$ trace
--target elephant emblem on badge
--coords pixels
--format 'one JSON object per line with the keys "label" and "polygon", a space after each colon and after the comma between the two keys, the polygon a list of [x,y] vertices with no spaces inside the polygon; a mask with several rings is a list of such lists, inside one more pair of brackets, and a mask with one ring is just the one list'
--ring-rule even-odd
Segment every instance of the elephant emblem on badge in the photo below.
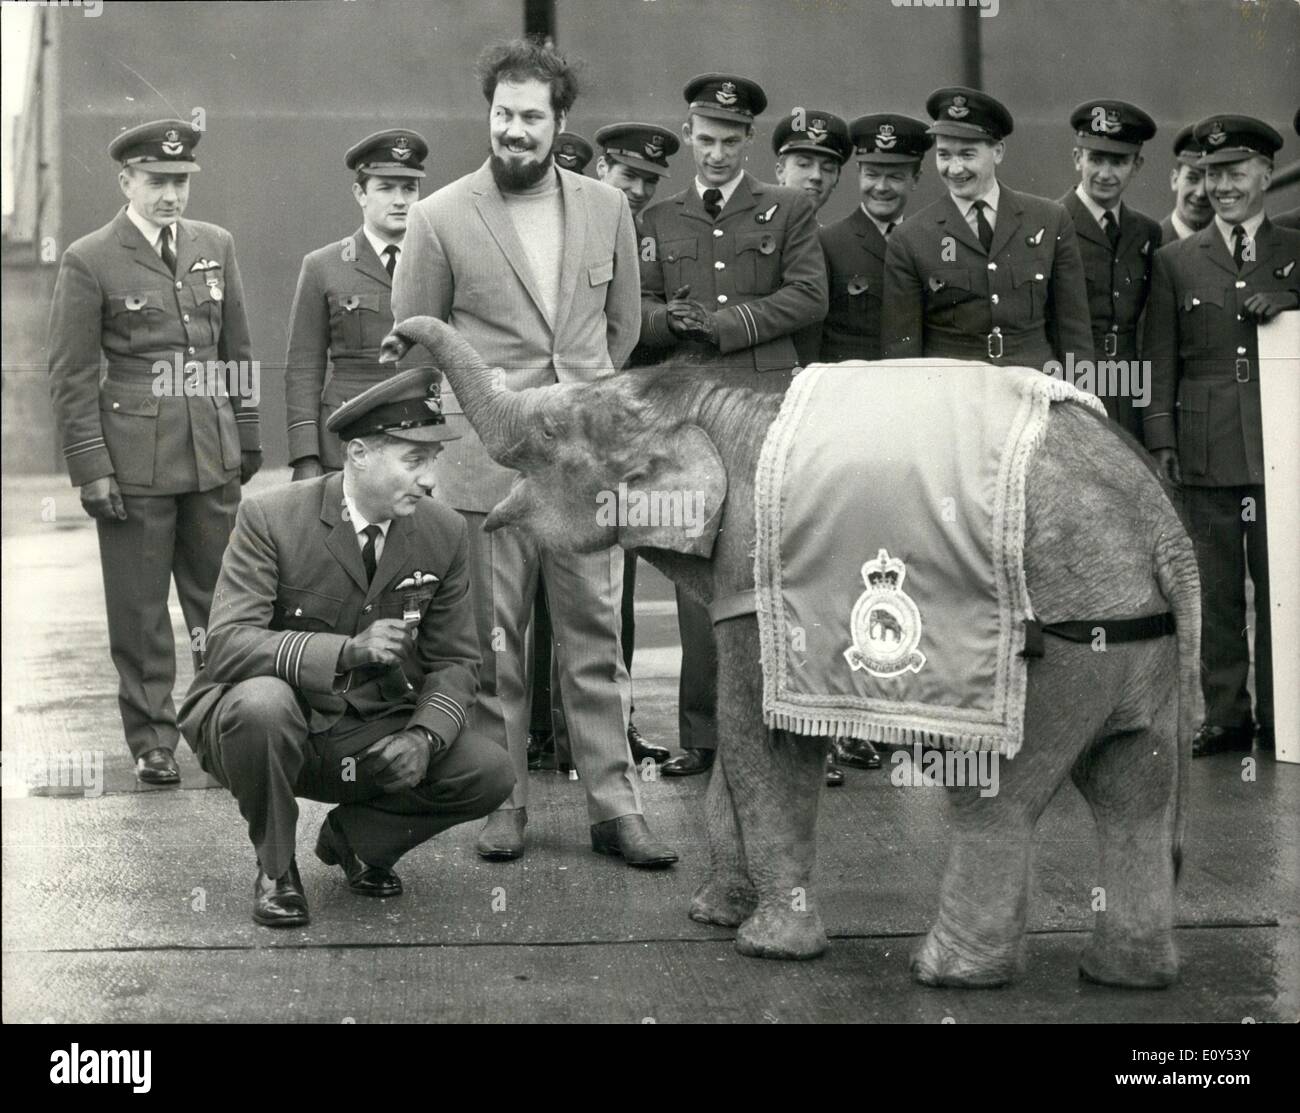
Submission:
{"label": "elephant emblem on badge", "polygon": [[925,655],[917,649],[921,634],[922,624],[919,610],[908,594],[901,590],[906,573],[905,561],[893,558],[882,548],[875,559],[864,563],[861,572],[866,590],[858,599],[850,616],[850,629],[853,645],[843,653],[853,671],[862,669],[879,678],[895,677],[907,672],[919,672],[926,662]]}

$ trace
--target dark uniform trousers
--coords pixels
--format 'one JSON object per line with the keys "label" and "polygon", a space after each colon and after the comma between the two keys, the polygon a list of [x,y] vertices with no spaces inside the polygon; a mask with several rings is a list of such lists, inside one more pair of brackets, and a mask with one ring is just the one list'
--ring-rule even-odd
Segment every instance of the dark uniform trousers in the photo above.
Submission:
{"label": "dark uniform trousers", "polygon": [[[242,285],[230,233],[214,225],[185,219],[175,223],[176,270],[173,274],[123,210],[109,224],[71,244],[62,259],[51,308],[49,369],[52,400],[72,484],[79,486],[114,475],[122,494],[127,520],[97,520],[111,656],[119,676],[118,704],[127,743],[133,757],[155,748],[174,750],[179,738],[173,695],[175,652],[167,595],[174,576],[196,668],[200,663],[213,590],[240,496],[240,452],[260,449],[256,396],[237,393],[248,381],[208,367],[213,360],[253,372]],[[160,361],[173,369],[160,379],[153,367]]]}
{"label": "dark uniform trousers", "polygon": [[[1119,238],[1114,251],[1100,225],[1073,189],[1060,200],[1074,223],[1085,270],[1095,358],[1099,361],[1127,361],[1131,366],[1139,359],[1138,328],[1149,294],[1154,257],[1162,242],[1160,224],[1122,204],[1119,209]],[[1101,391],[1102,378],[1099,374],[1099,391],[1109,417],[1138,439],[1142,439],[1143,409],[1135,406],[1131,393],[1114,395]]]}
{"label": "dark uniform trousers", "polygon": [[1265,480],[1256,326],[1241,317],[1241,304],[1256,291],[1289,291],[1300,295],[1300,232],[1281,229],[1264,220],[1255,238],[1255,256],[1238,270],[1215,222],[1186,239],[1164,246],[1157,252],[1144,332],[1144,357],[1152,364],[1152,397],[1143,435],[1148,449],[1177,449],[1183,480],[1182,503],[1197,554],[1202,594],[1202,679],[1208,725],[1249,729],[1252,717],[1246,682],[1250,664],[1244,575],[1250,574],[1255,593],[1256,722],[1266,727],[1273,723]]}
{"label": "dark uniform trousers", "polygon": [[505,751],[472,728],[462,731],[451,745],[434,756],[420,785],[388,794],[368,777],[360,764],[347,761],[379,739],[407,728],[415,708],[414,701],[383,718],[364,720],[347,714],[324,733],[309,733],[310,709],[289,684],[275,677],[255,677],[231,686],[201,725],[197,747],[201,766],[235,795],[261,865],[270,877],[282,876],[294,852],[299,797],[340,805],[330,814],[357,856],[368,865],[392,867],[406,852],[449,827],[484,816],[497,808],[509,795],[515,781]]}
{"label": "dark uniform trousers", "polygon": [[933,357],[984,361],[1001,366],[1023,366],[1041,369],[1053,359],[1065,364],[1068,353],[1077,361],[1093,359],[1093,344],[1084,271],[1074,226],[1062,206],[1052,200],[1016,192],[1002,183],[990,251],[986,251],[952,198],[946,195],[905,221],[891,234],[886,255],[882,327],[883,358],[891,359]]}
{"label": "dark uniform trousers", "polygon": [[[290,462],[316,455],[326,469],[342,468],[342,447],[337,435],[325,430],[325,420],[333,411],[374,384],[391,376],[396,365],[379,364],[379,347],[394,325],[391,307],[391,278],[364,233],[360,228],[353,235],[312,252],[304,257],[290,313],[289,336],[285,376],[286,408]],[[327,364],[333,367],[326,381]]]}
{"label": "dark uniform trousers", "polygon": [[[806,353],[798,347],[827,314],[826,272],[813,205],[804,193],[760,182],[746,172],[715,222],[706,212],[696,185],[645,210],[641,222],[642,347],[668,355],[668,349],[703,356],[706,374],[764,392],[784,392]],[[679,742],[683,748],[716,748],[716,648],[707,608],[677,590],[676,595],[683,656],[679,692]],[[690,285],[690,297],[715,312],[719,331],[717,348],[678,339],[668,328],[665,302],[678,288]]]}
{"label": "dark uniform trousers", "polygon": [[[332,813],[356,855],[369,864],[389,866],[407,850],[446,827],[488,813],[510,794],[515,779],[506,753],[472,727],[479,656],[469,584],[469,542],[460,515],[431,499],[422,500],[413,515],[392,520],[373,575],[368,579],[355,529],[345,515],[341,472],[270,488],[242,501],[214,593],[206,660],[181,707],[181,728],[205,768],[235,794],[263,869],[271,876],[282,876],[294,854],[298,795],[340,805]],[[440,741],[422,784],[386,795],[351,758],[382,737],[413,726],[423,727]],[[413,643],[392,667],[369,665],[339,673],[342,649],[375,621],[401,617],[413,632]]]}

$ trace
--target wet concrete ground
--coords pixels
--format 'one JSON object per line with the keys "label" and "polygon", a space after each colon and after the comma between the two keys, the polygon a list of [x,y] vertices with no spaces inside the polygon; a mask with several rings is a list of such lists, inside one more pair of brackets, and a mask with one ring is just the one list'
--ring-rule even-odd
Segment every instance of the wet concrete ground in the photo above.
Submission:
{"label": "wet concrete ground", "polygon": [[[848,770],[848,785],[824,794],[819,832],[819,890],[832,948],[822,960],[792,965],[743,959],[733,951],[730,932],[692,923],[684,912],[705,867],[701,777],[643,784],[647,817],[683,860],[668,873],[640,873],[590,852],[582,786],[554,773],[533,773],[528,855],[516,863],[485,864],[473,852],[477,823],[452,830],[409,854],[399,867],[407,892],[381,903],[351,896],[339,870],[321,865],[308,849],[328,806],[302,802],[300,864],[314,921],[306,930],[274,933],[255,926],[248,917],[255,864],[233,799],[206,778],[184,746],[180,789],[138,787],[120,733],[94,530],[64,478],[6,480],[3,489],[3,1019],[7,1021],[435,1021],[1011,1021],[1293,1021],[1300,1017],[1300,770],[1259,754],[1250,780],[1236,755],[1203,759],[1193,765],[1190,832],[1179,899],[1180,982],[1164,992],[1118,991],[1082,984],[1074,971],[1091,925],[1098,852],[1088,808],[1070,785],[1051,803],[1038,830],[1025,975],[1011,988],[985,992],[933,991],[909,982],[908,955],[932,922],[948,842],[941,788],[894,788],[885,773]],[[637,723],[653,741],[675,746],[677,647],[670,586],[644,564],[638,586]],[[65,784],[36,794],[12,781],[39,756],[73,751],[103,754],[102,794]],[[191,678],[187,652],[178,663],[178,694]]]}

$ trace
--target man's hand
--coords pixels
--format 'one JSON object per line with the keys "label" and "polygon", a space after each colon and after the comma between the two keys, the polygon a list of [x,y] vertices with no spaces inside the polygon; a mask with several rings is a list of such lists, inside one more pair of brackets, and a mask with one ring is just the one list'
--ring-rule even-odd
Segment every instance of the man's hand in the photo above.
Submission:
{"label": "man's hand", "polygon": [[1181,471],[1176,450],[1168,448],[1154,449],[1152,454],[1163,477],[1170,483],[1176,486],[1181,484]]}
{"label": "man's hand", "polygon": [[425,733],[421,730],[412,728],[385,737],[363,750],[358,757],[358,767],[386,793],[394,793],[421,783],[426,773],[431,757],[432,748]]}
{"label": "man's hand", "polygon": [[690,286],[687,284],[677,290],[666,305],[668,326],[675,335],[689,339],[697,339],[701,330],[706,329],[710,313],[697,301],[689,299]]}
{"label": "man's hand", "polygon": [[1243,304],[1243,316],[1259,323],[1267,322],[1281,312],[1300,308],[1296,293],[1292,291],[1274,291],[1272,292],[1257,292],[1250,295]]}
{"label": "man's hand", "polygon": [[365,665],[378,664],[388,666],[399,665],[404,655],[413,649],[414,641],[409,628],[403,620],[394,618],[385,618],[377,620],[360,633],[348,639],[340,655],[338,667],[342,673]]}
{"label": "man's hand", "polygon": [[262,462],[262,451],[242,451],[241,455],[240,472],[240,485],[246,484],[260,469]]}
{"label": "man's hand", "polygon": [[298,460],[293,466],[291,481],[295,481],[318,478],[324,474],[324,469],[318,457],[310,456]]}
{"label": "man's hand", "polygon": [[127,515],[120,489],[113,474],[99,478],[81,486],[80,491],[80,501],[86,512],[93,518],[105,520],[127,520]]}

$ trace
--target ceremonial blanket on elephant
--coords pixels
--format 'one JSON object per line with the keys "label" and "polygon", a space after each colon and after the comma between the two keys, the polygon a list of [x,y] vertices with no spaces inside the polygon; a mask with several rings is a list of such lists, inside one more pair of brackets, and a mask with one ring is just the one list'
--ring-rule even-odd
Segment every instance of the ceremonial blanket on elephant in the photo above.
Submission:
{"label": "ceremonial blanket on elephant", "polygon": [[1026,475],[1054,404],[1074,400],[1104,414],[1100,401],[1038,371],[943,359],[812,365],[797,375],[765,440],[756,479],[756,598],[764,682],[763,709],[767,726],[805,734],[846,736],[907,745],[924,742],[1014,756],[1022,743],[1026,677],[1023,624],[1032,614],[1023,571]]}

